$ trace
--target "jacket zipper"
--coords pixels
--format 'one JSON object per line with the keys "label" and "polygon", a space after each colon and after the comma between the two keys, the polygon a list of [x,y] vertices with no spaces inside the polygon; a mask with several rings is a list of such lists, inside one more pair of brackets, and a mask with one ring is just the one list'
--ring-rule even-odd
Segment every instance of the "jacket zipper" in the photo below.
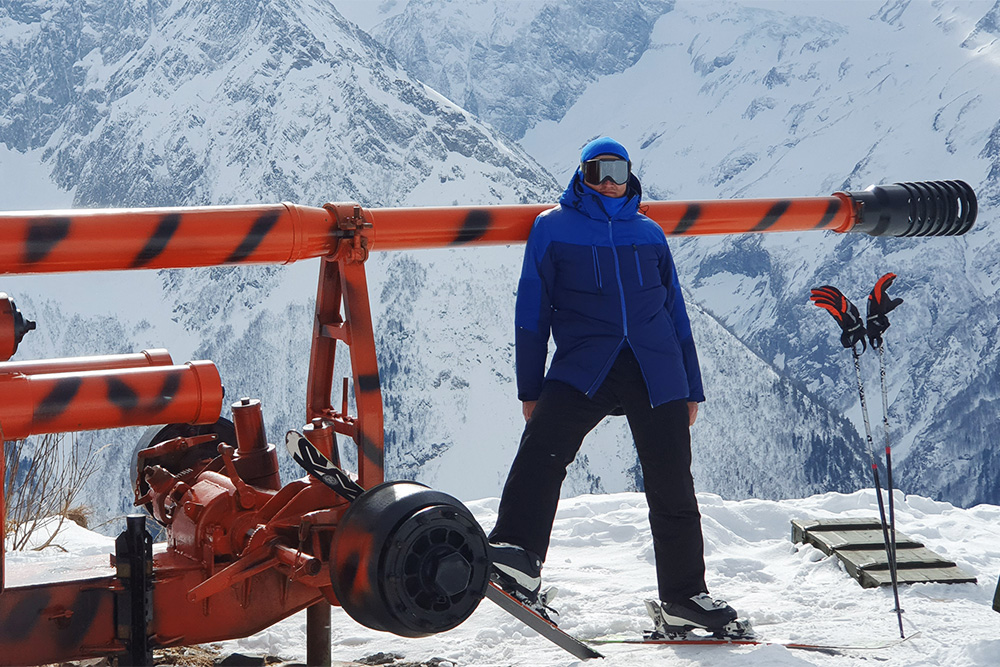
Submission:
{"label": "jacket zipper", "polygon": [[615,271],[619,292],[621,307],[623,330],[623,337],[627,340],[628,336],[627,315],[623,284],[621,277],[621,269],[619,260],[614,241],[612,223],[611,217],[609,215],[608,224],[609,238],[614,259]]}
{"label": "jacket zipper", "polygon": [[638,277],[639,286],[642,287],[643,285],[643,280],[638,252],[636,244],[632,244],[635,259],[636,269]]}
{"label": "jacket zipper", "polygon": [[[612,226],[612,218],[604,208],[602,203],[598,199],[598,203],[604,212],[608,217],[608,228],[609,238],[615,269],[616,278],[618,286],[622,313],[623,334],[623,338],[615,350],[605,364],[604,370],[598,375],[599,379],[604,373],[614,362],[623,344],[628,342],[627,312],[621,276],[620,264],[614,240]],[[597,387],[597,380],[587,391],[587,396],[592,396]],[[596,258],[596,247],[594,247],[594,253]]]}
{"label": "jacket zipper", "polygon": [[602,278],[600,270],[599,263],[598,254],[596,245],[592,246],[593,260],[595,274],[595,278],[599,292],[603,292],[603,287]]}

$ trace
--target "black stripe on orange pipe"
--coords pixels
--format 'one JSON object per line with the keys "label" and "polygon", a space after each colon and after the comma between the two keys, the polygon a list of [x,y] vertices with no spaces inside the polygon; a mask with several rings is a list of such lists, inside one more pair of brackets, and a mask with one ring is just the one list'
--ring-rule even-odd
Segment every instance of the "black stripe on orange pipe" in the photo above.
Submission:
{"label": "black stripe on orange pipe", "polygon": [[838,198],[833,198],[829,203],[826,211],[821,219],[814,228],[818,230],[826,229],[833,221],[839,212],[844,203]]}
{"label": "black stripe on orange pipe", "polygon": [[789,208],[791,202],[787,200],[780,200],[773,205],[759,222],[753,227],[751,231],[758,232],[762,232],[766,231],[775,225],[775,224]]}
{"label": "black stripe on orange pipe", "polygon": [[141,268],[157,257],[164,251],[178,229],[182,216],[176,213],[164,215],[147,243],[132,262],[132,268]]}
{"label": "black stripe on orange pipe", "polygon": [[151,409],[157,412],[161,411],[168,406],[177,393],[181,383],[181,376],[177,374],[172,374],[166,376],[160,389],[159,393],[152,403]]}
{"label": "black stripe on orange pipe", "polygon": [[45,421],[55,419],[64,413],[73,400],[80,388],[82,381],[79,377],[68,377],[58,381],[49,392],[35,408],[33,413],[35,421]]}
{"label": "black stripe on orange pipe", "polygon": [[108,400],[113,403],[124,412],[128,412],[135,409],[139,404],[139,395],[123,381],[115,377],[108,377],[106,380],[108,386],[107,391]]}
{"label": "black stripe on orange pipe", "polygon": [[464,220],[457,236],[452,245],[462,245],[471,243],[481,239],[490,228],[492,221],[492,215],[488,210],[480,209],[474,209],[469,211]]}
{"label": "black stripe on orange pipe", "polygon": [[673,235],[682,235],[688,232],[691,227],[697,222],[701,215],[701,208],[699,204],[695,203],[690,203],[687,207],[679,222],[671,233]]}
{"label": "black stripe on orange pipe", "polygon": [[24,263],[33,264],[44,260],[56,245],[67,237],[72,223],[71,218],[67,217],[58,217],[50,219],[37,221],[29,225],[25,242],[25,248]]}
{"label": "black stripe on orange pipe", "polygon": [[252,255],[252,254],[272,229],[278,221],[280,215],[277,211],[265,213],[257,218],[249,232],[237,248],[225,261],[228,263],[239,263],[244,261]]}

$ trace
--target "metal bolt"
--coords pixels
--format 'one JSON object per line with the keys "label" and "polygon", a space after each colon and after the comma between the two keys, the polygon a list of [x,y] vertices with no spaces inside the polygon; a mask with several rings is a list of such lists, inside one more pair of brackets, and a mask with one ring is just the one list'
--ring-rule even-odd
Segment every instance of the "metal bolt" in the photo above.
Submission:
{"label": "metal bolt", "polygon": [[434,575],[434,586],[442,593],[450,597],[462,592],[467,588],[471,579],[472,567],[458,552],[453,552],[440,559],[436,565]]}

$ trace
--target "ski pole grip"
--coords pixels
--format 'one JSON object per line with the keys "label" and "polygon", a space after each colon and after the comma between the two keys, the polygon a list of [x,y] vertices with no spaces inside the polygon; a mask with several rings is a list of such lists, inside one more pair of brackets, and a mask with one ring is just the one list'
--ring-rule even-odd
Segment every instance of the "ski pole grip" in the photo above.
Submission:
{"label": "ski pole grip", "polygon": [[842,193],[854,201],[857,209],[857,222],[850,231],[866,233],[875,236],[909,237],[962,235],[967,232],[975,221],[978,209],[976,196],[969,184],[959,180],[899,183],[889,185],[871,186],[863,191]]}

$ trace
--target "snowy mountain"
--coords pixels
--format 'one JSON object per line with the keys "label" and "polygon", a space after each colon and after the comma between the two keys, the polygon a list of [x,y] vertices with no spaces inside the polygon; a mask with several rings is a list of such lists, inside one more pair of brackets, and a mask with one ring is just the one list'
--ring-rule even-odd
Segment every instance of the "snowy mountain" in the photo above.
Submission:
{"label": "snowy mountain", "polygon": [[[512,42],[510,34],[558,34],[593,20],[599,4],[603,15],[626,16],[638,6],[658,12],[641,55],[622,69],[590,80],[583,71],[574,74],[587,84],[561,117],[532,120],[520,143],[562,182],[568,180],[581,144],[607,133],[626,143],[649,198],[682,200],[826,195],[838,190],[860,190],[873,183],[961,178],[972,185],[980,197],[979,223],[965,238],[887,239],[820,233],[686,239],[675,242],[679,270],[695,301],[769,364],[799,383],[823,405],[850,418],[863,435],[851,356],[838,346],[833,320],[807,303],[810,287],[835,284],[863,308],[868,290],[884,272],[899,274],[892,291],[906,301],[893,315],[887,337],[889,414],[900,483],[909,490],[967,505],[1000,500],[1000,466],[991,429],[998,409],[996,325],[1000,317],[994,208],[1000,197],[1000,95],[996,88],[1000,5],[993,2],[824,1],[806,2],[678,2],[663,6],[622,1],[560,3],[559,19],[539,9],[521,11],[507,33],[499,28],[510,13],[509,2],[481,2],[451,20],[465,27],[460,43],[478,45],[463,51],[439,34],[445,4],[411,0],[406,9],[373,28],[414,72],[447,72],[447,81],[463,83],[451,93],[460,104],[476,86],[491,87],[495,69],[489,54]],[[861,359],[874,426],[882,422],[877,359],[870,353]],[[558,57],[565,46],[557,39],[538,42],[543,54],[507,49],[523,70]],[[573,43],[579,51],[602,52],[609,41],[599,28]],[[522,91],[524,109],[538,108],[552,97],[541,83]],[[623,47],[608,58],[631,57],[631,49]],[[881,428],[875,428],[875,445],[882,449]]]}
{"label": "snowy mountain", "polygon": [[[138,3],[119,13],[116,3],[67,4],[51,9],[47,3],[6,3],[0,11],[1,142],[5,169],[24,189],[3,190],[3,209],[244,203],[290,200],[317,206],[327,200],[357,200],[371,206],[463,203],[514,203],[549,200],[557,190],[550,176],[514,145],[405,73],[386,50],[343,18],[327,3]],[[272,266],[102,275],[7,277],[3,286],[40,328],[25,340],[17,358],[124,352],[152,346],[168,346],[177,361],[209,357],[220,366],[230,401],[245,395],[262,397],[272,437],[301,426],[317,267],[313,262],[285,268]],[[93,504],[123,512],[130,445],[104,452],[108,474],[93,492]],[[374,291],[385,278],[384,256],[370,261]],[[130,443],[135,434],[97,435]]]}
{"label": "snowy mountain", "polygon": [[[811,546],[790,542],[790,520],[877,516],[875,493],[870,489],[849,494],[828,493],[800,499],[728,501],[711,494],[699,494],[705,532],[708,585],[714,594],[727,599],[765,639],[863,646],[899,639],[891,589],[862,589],[834,558]],[[606,667],[649,667],[662,665],[740,667],[843,667],[872,662],[889,667],[938,666],[993,667],[1000,647],[991,602],[1000,565],[1000,507],[984,505],[969,510],[899,492],[895,503],[900,530],[978,577],[978,584],[914,584],[899,587],[907,642],[885,649],[846,650],[837,655],[793,650],[778,646],[736,647],[660,647],[609,645],[600,647]],[[543,574],[546,583],[559,587],[560,626],[582,639],[635,636],[651,626],[641,602],[655,594],[651,541],[646,524],[647,507],[640,493],[581,496],[561,501],[554,527],[552,545]],[[335,607],[331,618],[332,658],[335,664],[352,664],[381,652],[384,664],[495,667],[518,665],[557,667],[582,664],[485,600],[465,623],[448,632],[414,640],[364,628]],[[252,636],[223,643],[223,653],[234,650],[247,655],[274,655],[289,660],[303,660],[306,651],[305,614],[300,613]],[[33,567],[58,572],[68,559],[113,551],[112,539],[73,527],[56,540],[69,554],[54,546],[42,551],[8,554],[8,568]],[[488,498],[469,503],[474,514],[486,528],[495,521],[498,499]]]}
{"label": "snowy mountain", "polygon": [[459,3],[436,0],[410,0],[402,10],[379,24],[371,33],[403,60],[413,74],[439,92],[513,138],[520,139],[528,129],[545,120],[559,122],[588,86],[604,76],[621,73],[635,64],[649,46],[650,33],[657,18],[672,9],[675,0],[603,0],[523,2],[498,2],[494,0],[467,0]]}
{"label": "snowy mountain", "polygon": [[[285,199],[305,204],[354,199],[367,206],[554,202],[561,186],[518,146],[415,79],[393,55],[326,4],[230,2],[134,4],[120,12],[103,3],[51,7],[37,2],[8,3],[0,11],[2,116],[0,166],[16,187],[0,192],[1,209],[253,203]],[[376,254],[367,262],[386,411],[387,475],[414,478],[466,498],[498,493],[523,426],[513,389],[511,320],[521,247]],[[230,402],[247,395],[261,398],[271,441],[301,424],[316,275],[315,261],[288,266],[4,278],[3,287],[40,327],[25,339],[17,358],[124,352],[165,345],[178,362],[206,357],[218,363]],[[695,431],[698,488],[732,497],[777,497],[857,488],[863,469],[858,462],[859,441],[848,424],[747,348],[709,316],[694,307],[705,366],[718,365],[729,379],[710,388],[717,403],[706,409]],[[565,495],[641,489],[634,452],[624,420],[610,420],[598,429],[570,473]],[[128,461],[139,430],[80,436],[81,445],[116,443],[99,454],[101,468],[86,499],[104,519],[128,510]],[[342,353],[336,374],[350,375]],[[286,461],[285,477],[302,474]]]}

